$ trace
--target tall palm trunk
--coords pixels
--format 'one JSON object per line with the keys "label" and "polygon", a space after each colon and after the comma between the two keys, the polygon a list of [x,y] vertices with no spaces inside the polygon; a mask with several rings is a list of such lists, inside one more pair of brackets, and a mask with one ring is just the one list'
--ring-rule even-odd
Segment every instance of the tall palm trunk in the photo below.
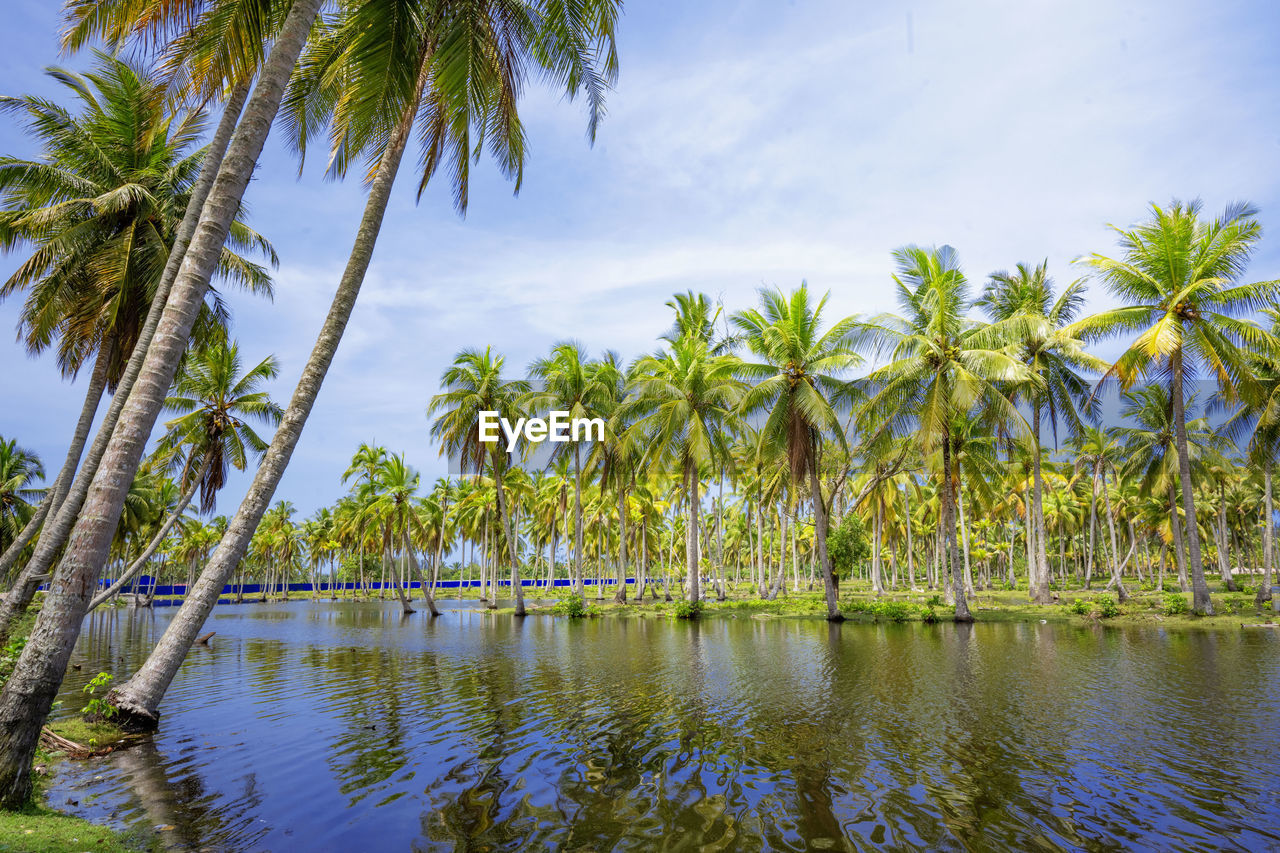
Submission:
{"label": "tall palm trunk", "polygon": [[1235,581],[1230,568],[1230,541],[1227,523],[1227,515],[1224,490],[1223,486],[1219,484],[1218,536],[1220,540],[1218,548],[1220,575],[1226,589],[1232,592],[1238,592],[1239,588]]}
{"label": "tall palm trunk", "polygon": [[158,720],[158,705],[213,606],[226,579],[241,560],[295,448],[351,314],[371,258],[396,173],[411,131],[416,107],[407,111],[389,140],[372,183],[353,250],[319,336],[289,404],[250,487],[213,556],[190,595],[141,669],[128,682],[111,692],[109,699],[137,727],[154,726]]}
{"label": "tall palm trunk", "polygon": [[1030,597],[1037,604],[1049,604],[1053,601],[1050,587],[1050,573],[1047,555],[1047,534],[1043,509],[1043,486],[1041,462],[1041,409],[1039,401],[1034,404],[1033,421],[1033,505],[1032,528],[1034,542],[1028,542],[1035,563],[1029,566],[1030,586]]}
{"label": "tall palm trunk", "polygon": [[1121,575],[1121,566],[1118,548],[1118,540],[1116,531],[1115,520],[1106,480],[1106,472],[1105,467],[1102,472],[1102,491],[1109,528],[1111,548],[1111,579],[1108,586],[1116,586],[1119,603],[1125,603],[1129,598],[1129,594],[1123,583]]}
{"label": "tall palm trunk", "polygon": [[87,608],[91,612],[113,596],[138,574],[159,547],[168,533],[190,503],[209,469],[213,458],[207,454],[199,471],[189,484],[178,503],[142,552],[111,586],[94,597]]}
{"label": "tall palm trunk", "polygon": [[54,576],[51,589],[30,638],[0,698],[0,807],[17,808],[29,801],[31,790],[30,768],[38,737],[63,677],[99,573],[105,564],[126,496],[186,345],[233,221],[292,72],[323,0],[295,0],[271,49],[209,196],[141,369],[85,501],[83,511],[68,541],[66,555]]}
{"label": "tall palm trunk", "polygon": [[1255,599],[1259,606],[1269,599],[1274,561],[1273,543],[1275,522],[1273,501],[1272,460],[1266,459],[1263,465],[1264,496],[1263,543],[1263,569],[1262,582],[1259,584]]}
{"label": "tall palm trunk", "polygon": [[100,348],[91,372],[82,409],[64,463],[52,485],[46,492],[38,507],[16,538],[0,557],[0,578],[6,577],[22,552],[34,537],[46,517],[51,513],[56,518],[58,510],[68,491],[78,466],[103,394],[107,384],[107,368],[112,355],[113,345],[110,338]]}
{"label": "tall palm trunk", "polygon": [[0,638],[5,637],[16,616],[25,611],[41,581],[40,577],[50,569],[72,529],[129,395],[142,368],[172,288],[200,219],[200,215],[224,158],[248,93],[248,85],[244,84],[233,91],[225,107],[216,132],[208,148],[169,256],[137,341],[83,465],[70,482],[65,498],[50,510],[53,520],[41,536],[36,550],[10,594],[0,606]]}
{"label": "tall palm trunk", "polygon": [[575,516],[574,555],[574,571],[575,593],[580,596],[584,595],[584,586],[582,562],[583,542],[583,517],[580,446],[576,441],[574,447],[574,504]]}
{"label": "tall palm trunk", "polygon": [[617,570],[617,588],[614,598],[615,603],[625,604],[627,599],[627,543],[626,490],[620,484],[618,488],[619,535],[619,556]]}
{"label": "tall palm trunk", "polygon": [[700,601],[700,570],[698,557],[699,487],[699,477],[696,463],[685,462],[685,483],[687,491],[686,561],[688,590],[687,600],[691,602]]}
{"label": "tall palm trunk", "polygon": [[956,532],[954,483],[951,476],[950,429],[944,429],[942,440],[942,466],[943,472],[941,510],[943,526],[943,548],[945,552],[945,563],[950,573],[955,606],[955,622],[969,622],[973,621],[966,599]]}
{"label": "tall palm trunk", "polygon": [[[519,556],[504,489],[502,485],[496,450],[493,465],[494,472],[495,494],[504,537],[506,541],[508,558],[511,565],[511,579],[512,593],[515,603],[515,616],[526,616],[526,611],[519,571]],[[494,576],[496,589],[496,572]],[[500,550],[495,548],[495,553]]]}
{"label": "tall palm trunk", "polygon": [[[818,446],[817,439],[813,437],[808,468],[811,500],[814,511],[816,557],[818,569],[823,578],[825,601],[827,609],[826,621],[835,622],[843,621],[845,616],[839,611],[838,593],[828,551],[827,542],[829,527],[829,520],[822,492],[818,469],[819,465]],[[779,572],[783,573],[784,567],[779,565]]]}
{"label": "tall palm trunk", "polygon": [[418,579],[424,594],[424,601],[427,605],[430,615],[434,617],[440,615],[431,590],[423,574],[416,552],[413,547],[408,532],[408,525],[406,524],[402,531],[402,545],[414,574]]}
{"label": "tall palm trunk", "polygon": [[1181,591],[1185,593],[1190,585],[1187,569],[1186,553],[1183,534],[1183,525],[1179,517],[1177,488],[1172,479],[1169,484],[1168,495],[1173,548],[1180,587]]}
{"label": "tall palm trunk", "polygon": [[1180,350],[1175,352],[1171,358],[1173,370],[1173,406],[1175,437],[1177,448],[1183,507],[1185,517],[1187,546],[1193,596],[1193,610],[1204,615],[1212,615],[1213,608],[1202,562],[1189,456],[1189,446],[1187,437],[1183,380],[1183,358]]}

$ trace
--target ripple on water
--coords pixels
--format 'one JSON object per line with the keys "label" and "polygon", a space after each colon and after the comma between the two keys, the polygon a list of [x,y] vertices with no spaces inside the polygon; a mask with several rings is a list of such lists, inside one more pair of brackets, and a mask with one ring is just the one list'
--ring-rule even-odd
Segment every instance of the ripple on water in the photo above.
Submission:
{"label": "ripple on water", "polygon": [[[80,814],[132,826],[173,826],[164,835],[172,849],[244,851],[562,847],[573,849],[1019,849],[1277,849],[1280,771],[1263,744],[1280,725],[1280,642],[1272,635],[1081,629],[1058,625],[880,626],[728,619],[692,624],[650,619],[571,622],[538,616],[521,621],[444,602],[441,618],[400,617],[394,604],[330,602],[225,606],[214,612],[212,647],[193,649],[167,696],[155,742],[92,762],[62,765],[53,789],[54,802],[76,798]],[[140,664],[172,614],[122,610],[93,615],[85,627],[62,697],[64,714],[84,703],[78,688],[101,669],[123,678]]]}

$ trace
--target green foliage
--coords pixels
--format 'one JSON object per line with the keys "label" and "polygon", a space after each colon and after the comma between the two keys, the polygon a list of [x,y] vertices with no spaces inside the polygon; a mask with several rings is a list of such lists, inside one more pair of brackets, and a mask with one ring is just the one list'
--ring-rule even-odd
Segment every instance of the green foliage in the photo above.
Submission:
{"label": "green foliage", "polygon": [[1077,615],[1086,616],[1091,613],[1091,606],[1089,602],[1082,598],[1077,598],[1067,605],[1067,610],[1072,613]]}
{"label": "green foliage", "polygon": [[831,529],[828,539],[828,552],[833,570],[840,576],[848,576],[855,566],[869,558],[871,552],[869,540],[860,517],[851,513],[840,520],[838,524]]}
{"label": "green foliage", "polygon": [[26,643],[26,636],[18,636],[8,642],[0,651],[0,683],[5,682],[11,674]]}
{"label": "green foliage", "polygon": [[938,594],[933,594],[926,602],[927,607],[937,608],[945,606],[944,601],[942,596]]}
{"label": "green foliage", "polygon": [[598,608],[586,604],[582,596],[576,594],[572,594],[557,602],[552,608],[552,612],[558,615],[566,616],[570,618],[583,618],[598,615]]}
{"label": "green foliage", "polygon": [[84,707],[84,714],[86,718],[95,719],[110,719],[116,715],[117,709],[104,699],[96,695],[99,688],[108,688],[114,676],[107,672],[100,672],[82,688],[83,692],[91,697]]}
{"label": "green foliage", "polygon": [[703,610],[703,601],[696,601],[680,600],[674,603],[673,614],[677,619],[695,619],[699,618]]}
{"label": "green foliage", "polygon": [[1182,615],[1190,612],[1190,606],[1185,595],[1179,592],[1175,593],[1168,593],[1164,594],[1162,611],[1164,615],[1169,616]]}
{"label": "green foliage", "polygon": [[1113,618],[1119,616],[1121,612],[1117,601],[1106,595],[1097,595],[1094,600],[1094,604],[1097,606],[1100,617],[1106,619]]}

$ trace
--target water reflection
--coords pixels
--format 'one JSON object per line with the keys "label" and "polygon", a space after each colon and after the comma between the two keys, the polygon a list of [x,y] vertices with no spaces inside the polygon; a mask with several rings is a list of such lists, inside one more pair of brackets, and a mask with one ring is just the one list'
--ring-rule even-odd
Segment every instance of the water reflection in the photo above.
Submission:
{"label": "water reflection", "polygon": [[[453,604],[440,619],[402,618],[391,603],[297,603],[219,607],[210,622],[213,646],[193,649],[166,702],[155,744],[84,764],[64,764],[51,796],[78,800],[78,812],[133,827],[169,826],[161,836],[176,850],[483,850],[524,848],[713,850],[919,848],[952,849],[1265,849],[1280,846],[1275,820],[1280,777],[1269,743],[1280,722],[1280,643],[1272,632],[1177,632],[1042,625],[847,625],[741,618],[688,623],[650,618],[563,621],[537,615],[522,621]],[[171,613],[119,610],[94,615],[82,636],[63,695],[65,713],[81,705],[79,686],[103,668],[123,677],[141,662]]]}

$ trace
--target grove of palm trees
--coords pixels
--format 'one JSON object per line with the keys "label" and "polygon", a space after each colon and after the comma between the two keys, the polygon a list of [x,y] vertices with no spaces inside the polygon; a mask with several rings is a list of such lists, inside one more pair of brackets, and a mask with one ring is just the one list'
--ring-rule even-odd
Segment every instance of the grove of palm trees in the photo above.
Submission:
{"label": "grove of palm trees", "polygon": [[[1278,778],[1265,748],[1280,721],[1276,477],[1280,451],[1280,277],[1265,204],[1135,196],[1069,228],[1095,236],[1060,250],[1061,234],[967,249],[968,213],[947,237],[884,206],[893,241],[839,273],[841,240],[785,271],[741,243],[746,275],[708,279],[725,223],[741,229],[776,189],[748,167],[733,190],[716,183],[717,158],[734,161],[711,101],[700,127],[648,131],[628,117],[632,97],[654,104],[688,32],[614,0],[192,0],[66,0],[51,34],[61,55],[31,94],[0,95],[0,112],[21,143],[0,155],[0,307],[16,320],[0,457],[0,850],[281,850],[509,848],[978,849],[1270,849],[1280,836],[1264,815]],[[702,171],[696,196],[729,193],[721,223],[663,199],[634,226],[703,233],[707,256],[655,245],[636,276],[574,234],[589,284],[530,295],[468,270],[546,252],[580,192],[591,221],[657,184],[684,193],[684,177],[637,169],[671,149]],[[385,260],[433,271],[463,245],[488,240],[451,283],[397,284]],[[494,213],[491,169],[541,220]],[[821,113],[758,87],[735,108]],[[546,436],[556,417],[603,422],[603,435]],[[522,439],[485,440],[491,419],[531,425]],[[751,62],[704,60],[731,89]],[[635,14],[639,89],[622,64]],[[749,32],[769,31],[745,5],[731,16]],[[611,255],[627,245],[616,229],[595,238]],[[906,12],[907,56],[915,63],[917,18]],[[413,353],[394,351],[395,327],[410,327]],[[794,63],[824,67],[826,53],[798,51]],[[925,62],[933,18],[918,13]],[[692,131],[712,153],[682,149]],[[816,185],[807,205],[835,205]],[[558,260],[528,278],[565,274]]]}

